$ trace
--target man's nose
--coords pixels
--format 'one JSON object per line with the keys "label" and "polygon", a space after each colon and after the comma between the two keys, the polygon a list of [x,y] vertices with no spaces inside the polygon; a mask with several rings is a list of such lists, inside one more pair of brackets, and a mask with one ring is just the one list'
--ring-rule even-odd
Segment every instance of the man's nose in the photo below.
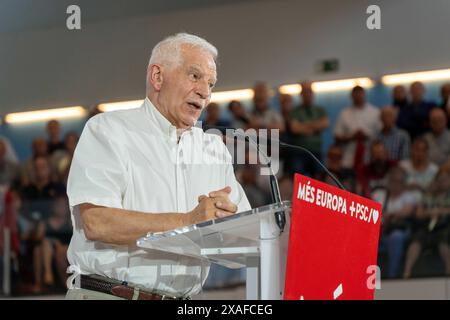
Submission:
{"label": "man's nose", "polygon": [[198,84],[196,88],[196,94],[201,98],[205,100],[209,98],[211,94],[211,90],[209,85],[207,82],[203,82],[203,81],[199,83]]}

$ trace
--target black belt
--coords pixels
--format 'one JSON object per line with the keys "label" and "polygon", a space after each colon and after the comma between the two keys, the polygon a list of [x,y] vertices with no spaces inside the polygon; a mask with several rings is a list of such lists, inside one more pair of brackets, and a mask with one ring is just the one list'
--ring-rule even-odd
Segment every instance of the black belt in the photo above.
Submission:
{"label": "black belt", "polygon": [[122,282],[117,280],[99,276],[97,275],[80,275],[80,287],[83,289],[100,292],[107,294],[113,295],[119,297],[129,300],[176,300],[189,299],[187,298],[180,298],[168,295],[146,291],[137,287],[129,286],[127,282]]}

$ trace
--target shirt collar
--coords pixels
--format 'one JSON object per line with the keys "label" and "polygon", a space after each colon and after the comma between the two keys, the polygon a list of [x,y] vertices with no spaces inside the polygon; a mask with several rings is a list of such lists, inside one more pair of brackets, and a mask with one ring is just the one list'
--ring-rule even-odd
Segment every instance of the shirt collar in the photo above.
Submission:
{"label": "shirt collar", "polygon": [[[177,141],[177,128],[173,125],[170,122],[167,118],[163,116],[160,112],[149,99],[150,98],[146,97],[143,104],[145,111],[156,125],[162,132],[164,136],[172,140]],[[185,131],[187,132],[191,132],[192,128]]]}

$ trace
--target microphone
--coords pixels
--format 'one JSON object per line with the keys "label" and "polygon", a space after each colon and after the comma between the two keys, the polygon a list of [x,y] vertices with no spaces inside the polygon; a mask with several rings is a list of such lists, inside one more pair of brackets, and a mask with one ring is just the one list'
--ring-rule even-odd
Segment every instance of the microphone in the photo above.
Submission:
{"label": "microphone", "polygon": [[[271,166],[271,160],[266,153],[265,153],[259,148],[259,144],[241,131],[239,130],[233,129],[234,136],[240,136],[244,138],[244,141],[248,141],[250,143],[254,145],[258,153],[263,156],[263,157],[267,163],[267,166],[270,172],[270,178],[269,176],[270,181],[272,200],[275,203],[281,204],[281,196],[278,181],[274,172]],[[284,230],[286,222],[285,214],[283,210],[275,212],[275,219],[276,223],[280,230],[280,235]]]}
{"label": "microphone", "polygon": [[[255,146],[257,152],[263,156],[267,163],[267,166],[270,172],[270,180],[272,199],[275,203],[281,203],[281,198],[279,186],[278,181],[275,175],[271,166],[271,161],[269,157],[259,148],[259,144],[248,136],[243,133],[242,131],[232,127],[220,126],[205,125],[203,128],[204,130],[211,129],[228,130],[232,130],[234,136],[244,137],[244,141],[248,141]],[[319,165],[336,184],[340,188],[345,191],[347,190],[342,184],[314,154],[306,148],[299,146],[286,143],[280,140],[272,139],[268,138],[268,141],[274,142],[278,142],[281,147],[299,150],[309,155]],[[284,230],[285,223],[286,221],[284,211],[275,212],[275,219],[278,226],[280,230],[280,235]]]}

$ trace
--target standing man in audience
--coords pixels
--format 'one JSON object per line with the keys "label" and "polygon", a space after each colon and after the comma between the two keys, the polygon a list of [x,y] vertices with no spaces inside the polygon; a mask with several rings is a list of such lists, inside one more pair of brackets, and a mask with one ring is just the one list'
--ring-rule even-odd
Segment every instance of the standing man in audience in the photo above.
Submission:
{"label": "standing man in audience", "polygon": [[[310,151],[322,162],[322,132],[329,127],[330,122],[327,114],[324,108],[314,104],[314,94],[311,82],[303,82],[301,85],[301,99],[302,103],[292,111],[291,116],[290,129],[292,133],[292,143],[306,148]],[[290,161],[290,167],[293,174],[295,172],[314,177],[320,172],[320,168],[311,156],[303,152],[297,151],[293,151]]]}
{"label": "standing man in audience", "polygon": [[352,101],[352,105],[342,110],[338,117],[334,131],[336,142],[342,146],[344,154],[343,157],[343,166],[349,168],[356,168],[363,164],[364,155],[367,143],[369,140],[374,138],[381,128],[380,117],[380,111],[375,107],[366,101],[366,96],[364,88],[357,86],[352,89],[351,95]]}
{"label": "standing man in audience", "polygon": [[392,101],[393,106],[399,110],[408,105],[408,100],[406,88],[402,85],[395,85],[392,91],[392,97],[393,103]]}
{"label": "standing man in audience", "polygon": [[445,83],[447,84],[442,85],[441,90],[441,96],[442,102],[440,106],[444,111],[448,111],[446,110],[450,109],[450,83]]}
{"label": "standing man in audience", "polygon": [[266,83],[262,82],[257,82],[253,89],[254,93],[253,101],[254,105],[253,111],[251,115],[250,126],[256,129],[277,129],[281,131],[279,132],[284,132],[285,128],[281,115],[276,111],[272,109],[269,102],[270,96],[270,92],[268,87]]}
{"label": "standing man in audience", "polygon": [[144,250],[136,247],[136,240],[150,232],[163,232],[251,209],[243,189],[235,178],[231,157],[221,138],[216,135],[204,133],[202,129],[194,126],[204,108],[208,105],[217,76],[216,67],[217,49],[207,41],[194,35],[182,33],[164,39],[154,47],[147,69],[147,95],[142,106],[136,109],[105,113],[92,117],[87,123],[80,138],[73,158],[68,181],[68,193],[74,230],[68,251],[70,270],[75,273],[69,280],[68,299],[124,299],[153,300],[186,298],[200,291],[209,271],[209,265],[206,261],[172,253],[155,250]]}
{"label": "standing man in audience", "polygon": [[64,146],[64,142],[61,140],[60,135],[60,125],[58,121],[56,120],[51,120],[47,123],[48,145],[48,151],[49,155],[51,155],[56,151],[60,150],[63,151],[65,147]]}
{"label": "standing man in audience", "polygon": [[445,113],[442,109],[438,108],[434,108],[430,113],[430,121],[431,131],[425,134],[424,138],[427,142],[429,146],[429,156],[430,160],[439,166],[443,165],[446,161],[450,159],[450,132],[447,128],[447,117]]}
{"label": "standing man in audience", "polygon": [[397,111],[394,107],[390,106],[385,106],[381,111],[381,115],[382,129],[375,139],[382,141],[387,151],[390,160],[399,161],[405,159],[409,157],[410,149],[410,138],[408,134],[405,130],[399,129],[396,125]]}
{"label": "standing man in audience", "polygon": [[420,82],[415,82],[410,85],[411,102],[408,106],[401,109],[398,116],[397,120],[397,124],[399,128],[406,130],[409,134],[412,140],[428,131],[429,129],[429,114],[431,110],[435,105],[431,103],[424,100],[425,89],[424,85]]}

